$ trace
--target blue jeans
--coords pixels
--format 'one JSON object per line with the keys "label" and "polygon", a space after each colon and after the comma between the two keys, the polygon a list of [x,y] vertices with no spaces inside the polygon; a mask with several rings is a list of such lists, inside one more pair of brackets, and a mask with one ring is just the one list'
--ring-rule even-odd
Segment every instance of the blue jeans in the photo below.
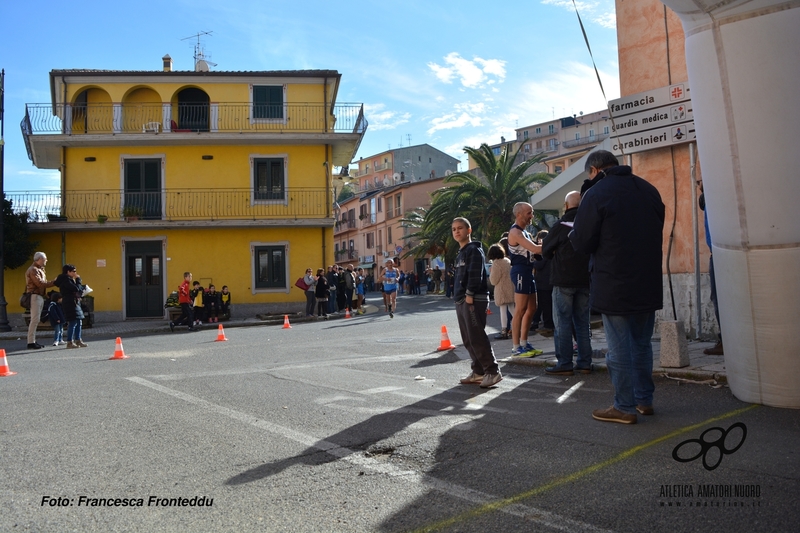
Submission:
{"label": "blue jeans", "polygon": [[653,406],[654,383],[652,378],[653,354],[651,339],[653,333],[655,312],[647,312],[629,315],[602,315],[609,352],[605,355],[607,366],[615,390],[614,407],[619,411],[630,414],[636,414],[635,405]]}
{"label": "blue jeans", "polygon": [[336,293],[337,292],[334,288],[330,292],[330,296],[328,301],[327,312],[328,313],[330,314],[336,312],[336,302],[337,298]]}
{"label": "blue jeans", "polygon": [[554,286],[552,292],[553,321],[555,326],[554,338],[556,355],[558,362],[556,368],[560,370],[573,369],[572,359],[573,351],[572,334],[574,329],[578,347],[578,356],[576,364],[577,369],[591,369],[592,348],[589,334],[590,322],[589,288],[574,288]]}
{"label": "blue jeans", "polygon": [[75,342],[82,339],[82,318],[78,318],[69,321],[68,326],[68,333],[67,338],[68,342]]}

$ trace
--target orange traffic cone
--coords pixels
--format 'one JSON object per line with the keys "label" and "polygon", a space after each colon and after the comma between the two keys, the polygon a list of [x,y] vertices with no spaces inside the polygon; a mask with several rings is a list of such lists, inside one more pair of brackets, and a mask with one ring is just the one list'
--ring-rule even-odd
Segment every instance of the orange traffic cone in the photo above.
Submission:
{"label": "orange traffic cone", "polygon": [[121,338],[117,336],[116,341],[115,353],[114,353],[113,357],[109,358],[111,360],[119,360],[124,359],[129,357],[124,354]]}
{"label": "orange traffic cone", "polygon": [[222,324],[219,324],[218,329],[218,335],[215,342],[226,341],[228,340],[225,335],[224,330]]}
{"label": "orange traffic cone", "polygon": [[350,310],[348,307],[346,310],[345,318],[351,318]]}
{"label": "orange traffic cone", "polygon": [[282,329],[289,329],[292,327],[289,322],[288,313],[286,316],[285,314],[284,323]]}
{"label": "orange traffic cone", "polygon": [[11,372],[8,366],[5,349],[0,349],[0,376],[5,377],[15,375],[18,373],[16,372]]}
{"label": "orange traffic cone", "polygon": [[489,315],[493,314],[490,308],[491,307],[487,305],[487,307],[486,314]]}
{"label": "orange traffic cone", "polygon": [[437,349],[437,351],[441,351],[448,350],[456,348],[451,342],[448,335],[446,326],[444,324],[441,329],[441,341],[440,345]]}

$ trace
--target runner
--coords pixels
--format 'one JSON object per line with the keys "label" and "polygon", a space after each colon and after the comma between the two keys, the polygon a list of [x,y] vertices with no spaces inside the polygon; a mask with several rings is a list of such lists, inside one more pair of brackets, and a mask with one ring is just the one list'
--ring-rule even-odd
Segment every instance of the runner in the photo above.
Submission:
{"label": "runner", "polygon": [[393,318],[396,307],[396,299],[399,274],[398,270],[394,268],[394,261],[390,259],[386,261],[386,267],[383,273],[383,288],[385,300],[390,317]]}

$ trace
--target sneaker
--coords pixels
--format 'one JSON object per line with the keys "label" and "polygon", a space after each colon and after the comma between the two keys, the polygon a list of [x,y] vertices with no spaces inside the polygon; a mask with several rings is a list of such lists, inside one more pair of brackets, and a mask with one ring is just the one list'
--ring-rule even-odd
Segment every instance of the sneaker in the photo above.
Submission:
{"label": "sneaker", "polygon": [[68,341],[66,347],[68,349],[79,348],[79,346],[71,341]]}
{"label": "sneaker", "polygon": [[62,340],[63,341],[59,341],[58,344],[61,345],[66,345],[66,342]]}
{"label": "sneaker", "polygon": [[489,388],[495,385],[503,379],[501,375],[498,371],[497,373],[488,373],[484,375],[483,379],[480,384],[480,388]]}
{"label": "sneaker", "polygon": [[505,340],[509,338],[509,333],[507,329],[502,329],[501,332],[494,336],[494,339],[499,340]]}
{"label": "sneaker", "polygon": [[169,325],[171,332],[174,332],[174,329],[175,325],[173,321],[171,321],[170,320]]}
{"label": "sneaker", "polygon": [[648,406],[638,405],[636,407],[636,411],[641,414],[644,415],[649,416],[654,415],[654,410],[652,406]]}
{"label": "sneaker", "polygon": [[521,347],[521,346],[514,349],[513,348],[511,353],[512,357],[527,357],[529,353],[525,351],[524,347]]}
{"label": "sneaker", "polygon": [[59,343],[58,342],[54,342],[53,345],[55,347],[59,346]]}
{"label": "sneaker", "polygon": [[536,330],[536,334],[537,333],[542,336],[547,337],[553,337],[554,333],[554,330],[550,328],[541,328]]}
{"label": "sneaker", "polygon": [[543,350],[541,350],[534,348],[531,344],[526,342],[525,346],[523,347],[528,357],[532,357],[540,355],[544,353]]}
{"label": "sneaker", "polygon": [[392,308],[392,306],[389,306],[389,314],[390,318],[393,318],[394,314]]}
{"label": "sneaker", "polygon": [[546,374],[553,375],[561,375],[570,376],[574,375],[574,371],[571,369],[560,369],[555,366],[553,367],[549,367],[545,368]]}
{"label": "sneaker", "polygon": [[459,383],[468,385],[471,384],[480,385],[486,376],[480,375],[473,372],[466,377],[461,379]]}
{"label": "sneaker", "polygon": [[609,422],[613,422],[625,424],[637,424],[637,415],[624,413],[623,413],[612,406],[606,409],[593,410],[592,417],[597,420]]}
{"label": "sneaker", "polygon": [[86,347],[88,347],[88,344],[84,343],[81,339],[77,339],[79,340],[75,341],[76,346],[81,348]]}

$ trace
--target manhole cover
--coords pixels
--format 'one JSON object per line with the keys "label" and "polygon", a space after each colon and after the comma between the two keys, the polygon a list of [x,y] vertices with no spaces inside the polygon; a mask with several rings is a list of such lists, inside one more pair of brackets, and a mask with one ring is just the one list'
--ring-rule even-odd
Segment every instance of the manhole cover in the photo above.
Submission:
{"label": "manhole cover", "polygon": [[413,338],[388,338],[386,339],[382,339],[376,341],[379,343],[399,343],[408,342],[413,340]]}

